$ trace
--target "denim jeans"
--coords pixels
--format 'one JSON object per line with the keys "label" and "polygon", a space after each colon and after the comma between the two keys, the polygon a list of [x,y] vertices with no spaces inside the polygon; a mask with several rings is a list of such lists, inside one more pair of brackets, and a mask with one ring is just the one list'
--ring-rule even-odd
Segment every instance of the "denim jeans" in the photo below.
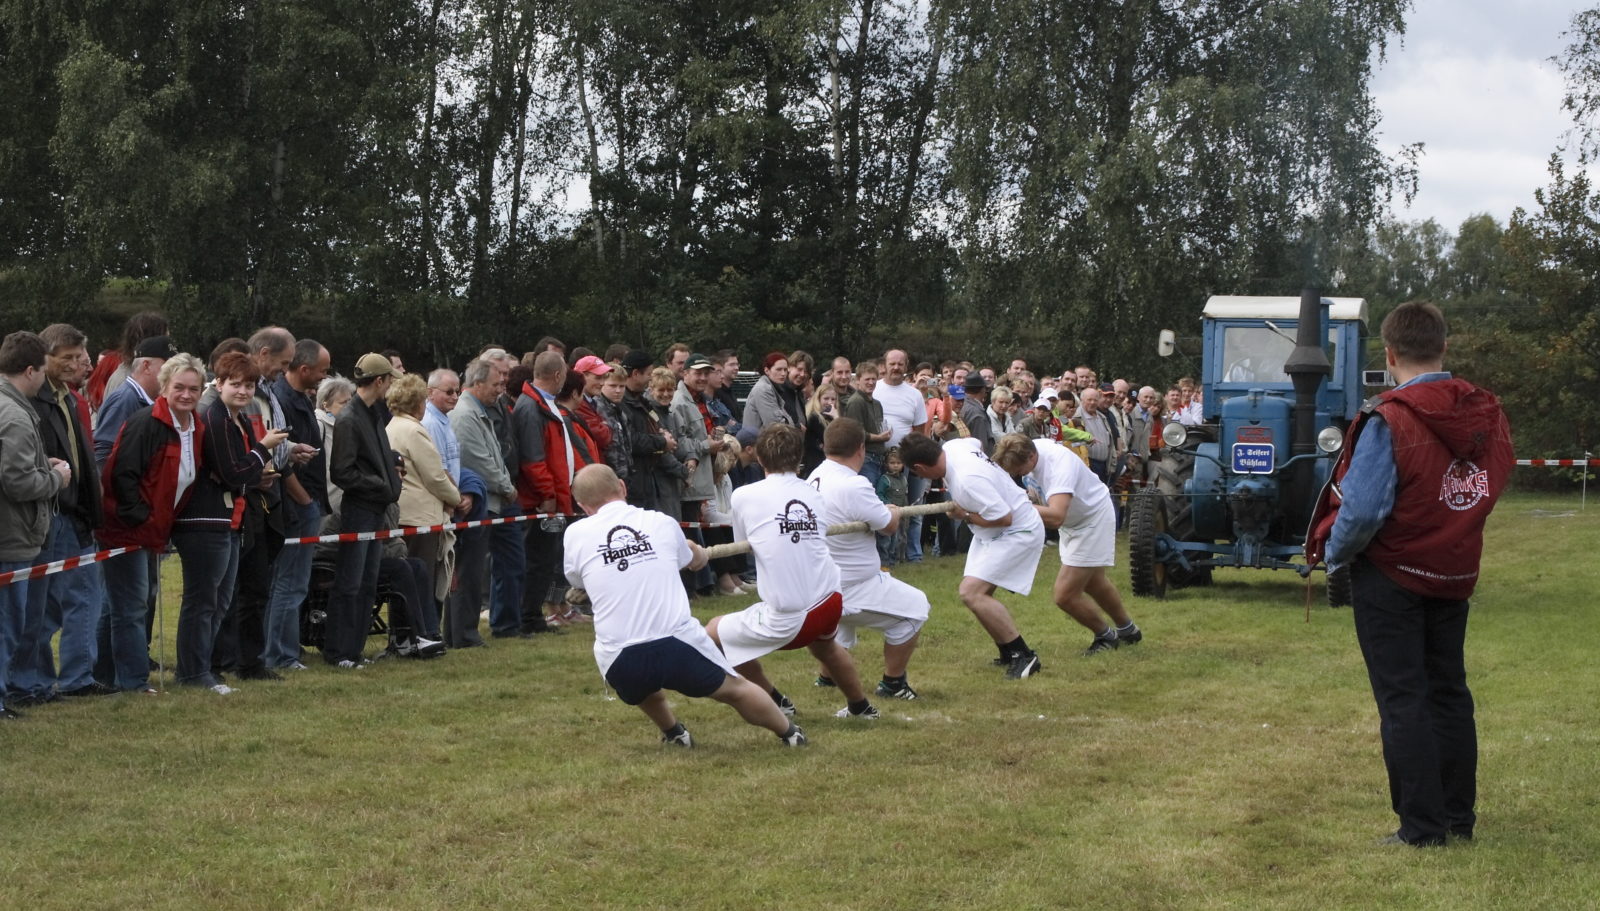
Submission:
{"label": "denim jeans", "polygon": [[[314,545],[286,545],[279,553],[275,561],[265,624],[264,664],[270,668],[285,668],[297,662],[300,656],[300,616],[309,588]],[[320,534],[322,513],[318,504],[314,502],[307,505],[296,505],[298,520],[292,526],[289,535],[295,538]]]}
{"label": "denim jeans", "polygon": [[[26,612],[30,581],[18,579],[8,585],[0,586],[0,708],[4,707],[4,696],[10,681],[11,658],[19,641]],[[30,561],[0,561],[0,572],[30,568],[35,562]]]}
{"label": "denim jeans", "polygon": [[[384,541],[376,540],[343,543],[339,545],[333,587],[330,594],[325,636],[322,651],[324,661],[331,664],[344,660],[361,660],[370,628]],[[373,511],[347,498],[344,502],[341,517],[341,532],[376,531],[387,526],[383,511]]]}
{"label": "denim jeans", "polygon": [[876,488],[877,482],[884,473],[884,457],[881,453],[875,454],[868,452],[866,456],[859,474],[867,479],[870,485]]}
{"label": "denim jeans", "polygon": [[174,534],[173,542],[179,553],[182,565],[183,587],[176,639],[177,663],[177,682],[181,684],[208,686],[220,682],[211,674],[214,643],[234,591],[240,551],[240,538],[236,532],[198,531],[183,530]]}
{"label": "denim jeans", "polygon": [[[517,634],[520,626],[520,613],[526,578],[526,564],[525,545],[526,522],[490,526],[491,583],[490,590],[490,627],[494,634],[508,636]],[[490,517],[513,517],[523,514],[515,502],[505,505],[500,512],[491,512]]]}
{"label": "denim jeans", "polygon": [[[923,519],[920,515],[906,518],[905,533],[905,559],[909,562],[919,562],[923,557],[921,538],[922,540]],[[929,479],[921,478],[907,471],[907,505],[921,505],[931,483]]]}
{"label": "denim jeans", "polygon": [[[33,581],[29,589],[27,613],[13,657],[8,688],[13,694],[43,696],[58,686],[63,692],[91,684],[96,651],[96,628],[103,598],[100,564],[88,564]],[[53,516],[49,535],[36,562],[43,563],[91,552],[95,549],[92,533],[69,516]],[[60,655],[61,669],[58,675],[51,641],[57,631],[61,632]]]}
{"label": "denim jeans", "polygon": [[480,606],[487,588],[488,566],[491,527],[464,530],[458,533],[456,544],[458,587],[448,596],[445,622],[442,631],[447,645],[452,648],[481,644],[482,639],[478,632]]}
{"label": "denim jeans", "polygon": [[148,606],[158,582],[158,572],[152,570],[151,555],[142,549],[114,557],[104,562],[105,601],[97,626],[97,652],[94,675],[101,683],[124,690],[141,689],[148,685],[150,661],[146,625]]}

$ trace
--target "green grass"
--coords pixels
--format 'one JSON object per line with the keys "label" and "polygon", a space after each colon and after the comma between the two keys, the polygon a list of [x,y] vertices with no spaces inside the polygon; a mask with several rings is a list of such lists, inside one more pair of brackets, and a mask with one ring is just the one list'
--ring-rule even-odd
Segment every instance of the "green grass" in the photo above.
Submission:
{"label": "green grass", "polygon": [[[812,689],[809,658],[787,652],[766,663],[772,678],[796,700],[813,745],[793,752],[710,701],[677,700],[700,745],[694,752],[662,749],[644,716],[607,696],[592,662],[587,631],[340,675],[317,666],[280,685],[248,684],[230,698],[185,691],[54,704],[0,730],[0,909],[103,908],[1048,908],[1592,908],[1599,887],[1600,752],[1593,718],[1600,688],[1593,666],[1600,511],[1575,515],[1576,498],[1511,496],[1495,514],[1467,646],[1482,741],[1478,842],[1442,850],[1379,849],[1373,840],[1392,829],[1372,703],[1347,611],[1325,608],[1319,582],[1308,624],[1302,584],[1290,573],[1218,572],[1216,586],[1129,605],[1148,636],[1142,645],[1090,660],[1075,656],[1089,639],[1049,604],[1054,551],[1047,552],[1033,596],[1007,600],[1046,669],[1033,680],[1008,684],[989,663],[993,648],[953,595],[961,564],[937,559],[902,575],[931,593],[935,610],[910,673],[923,701],[893,704],[875,726],[834,720],[837,692]],[[876,638],[857,647],[865,678],[881,672]],[[176,620],[171,593],[165,600],[168,647]],[[700,602],[702,617],[743,602]]]}

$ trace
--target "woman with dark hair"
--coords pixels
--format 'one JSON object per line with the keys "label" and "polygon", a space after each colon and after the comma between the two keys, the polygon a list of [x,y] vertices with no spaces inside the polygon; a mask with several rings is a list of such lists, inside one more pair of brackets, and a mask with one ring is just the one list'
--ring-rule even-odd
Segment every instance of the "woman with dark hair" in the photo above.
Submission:
{"label": "woman with dark hair", "polygon": [[[798,407],[798,411],[802,416],[798,423],[803,423],[803,412],[814,391],[814,376],[815,361],[813,356],[803,350],[796,350],[788,356],[789,376],[789,385],[792,391],[790,402]],[[795,412],[797,408],[791,407],[791,413]]]}
{"label": "woman with dark hair", "polygon": [[512,405],[522,393],[524,388],[533,378],[533,373],[531,368],[519,364],[510,368],[507,374],[507,381],[506,394]]}
{"label": "woman with dark hair", "polygon": [[108,390],[117,389],[125,378],[139,344],[147,339],[168,335],[168,320],[160,312],[148,311],[136,314],[126,322],[118,348],[102,351],[94,369],[86,384],[85,391],[92,407],[98,411]]}
{"label": "woman with dark hair", "polygon": [[[251,546],[265,531],[265,501],[258,487],[272,482],[271,449],[287,438],[288,431],[276,428],[257,439],[254,426],[245,413],[253,398],[260,374],[248,354],[230,351],[221,355],[213,365],[218,396],[199,418],[204,429],[203,470],[196,476],[192,497],[177,518],[173,540],[181,556],[184,580],[178,631],[178,683],[206,687],[224,695],[230,692],[218,670],[228,664],[241,676],[276,677],[263,666],[264,626],[260,603],[252,610],[235,597],[242,553],[248,551],[264,562],[268,548]],[[229,627],[223,650],[236,654],[217,654],[225,622]]]}

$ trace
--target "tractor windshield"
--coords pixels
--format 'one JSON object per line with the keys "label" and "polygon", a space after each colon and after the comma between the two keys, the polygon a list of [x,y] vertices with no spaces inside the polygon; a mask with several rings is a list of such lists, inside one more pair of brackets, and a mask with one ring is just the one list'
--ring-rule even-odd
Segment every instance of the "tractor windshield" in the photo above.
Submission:
{"label": "tractor windshield", "polygon": [[1291,382],[1283,367],[1295,346],[1292,328],[1282,331],[1266,327],[1232,326],[1225,330],[1223,350],[1223,370],[1219,382],[1233,384],[1287,384]]}

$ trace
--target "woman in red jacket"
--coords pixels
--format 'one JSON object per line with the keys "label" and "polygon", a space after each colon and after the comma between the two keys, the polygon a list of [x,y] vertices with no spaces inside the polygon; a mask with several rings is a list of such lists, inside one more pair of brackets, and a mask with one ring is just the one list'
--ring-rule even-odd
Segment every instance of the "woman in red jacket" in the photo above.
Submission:
{"label": "woman in red jacket", "polygon": [[103,568],[107,598],[99,625],[96,676],[102,685],[154,695],[157,691],[149,685],[145,593],[148,589],[150,564],[147,552],[166,548],[175,517],[187,502],[199,468],[203,430],[193,416],[203,388],[203,367],[193,355],[180,354],[168,359],[159,374],[162,393],[151,407],[135,412],[123,425],[102,474],[105,523],[99,536],[104,546],[141,549],[106,560]]}

